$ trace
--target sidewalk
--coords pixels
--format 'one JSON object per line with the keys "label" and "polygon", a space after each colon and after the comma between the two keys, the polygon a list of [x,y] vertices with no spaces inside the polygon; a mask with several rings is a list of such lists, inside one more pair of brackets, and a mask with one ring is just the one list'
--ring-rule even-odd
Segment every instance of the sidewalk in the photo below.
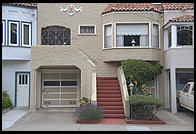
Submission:
{"label": "sidewalk", "polygon": [[77,117],[75,116],[73,112],[49,112],[40,110],[35,112],[30,112],[20,119],[13,125],[5,130],[8,131],[194,131],[194,113],[189,116],[183,116],[179,114],[174,115],[169,112],[165,110],[160,110],[157,114],[158,117],[162,120],[166,122],[166,124],[164,125],[150,125],[142,124],[138,125],[134,124],[127,124],[123,123],[119,124],[107,124],[103,123],[97,124],[77,124],[76,121]]}
{"label": "sidewalk", "polygon": [[28,107],[18,108],[15,107],[15,108],[2,115],[2,131],[4,131],[11,126],[18,120],[23,117],[23,116],[29,112],[29,108]]}

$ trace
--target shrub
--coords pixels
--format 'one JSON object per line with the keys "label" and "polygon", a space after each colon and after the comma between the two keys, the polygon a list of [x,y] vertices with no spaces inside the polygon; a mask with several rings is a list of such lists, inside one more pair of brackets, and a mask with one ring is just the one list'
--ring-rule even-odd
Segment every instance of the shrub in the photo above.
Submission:
{"label": "shrub", "polygon": [[[136,90],[141,90],[142,85],[144,85],[147,81],[151,81],[153,77],[161,73],[163,68],[161,64],[157,63],[152,63],[146,62],[142,60],[134,60],[128,59],[130,60],[125,60],[121,62],[125,75],[127,85],[131,84],[130,83],[130,82],[135,83],[135,86]],[[141,93],[143,92],[141,91],[140,91]]]}
{"label": "shrub", "polygon": [[2,108],[5,109],[12,107],[12,103],[7,92],[6,91],[2,91]]}
{"label": "shrub", "polygon": [[80,106],[84,105],[88,103],[91,103],[91,99],[89,99],[85,97],[84,96],[81,100],[80,98],[80,103],[79,104]]}
{"label": "shrub", "polygon": [[103,109],[99,106],[89,103],[88,103],[86,104],[85,104],[77,108],[75,112],[76,115],[79,116],[79,119],[84,120],[99,120],[103,118]]}
{"label": "shrub", "polygon": [[154,115],[158,112],[158,108],[159,108],[164,104],[158,99],[156,99],[151,96],[139,95],[134,95],[130,96],[130,103],[132,108],[131,113],[132,117],[131,118],[139,120],[153,120]]}

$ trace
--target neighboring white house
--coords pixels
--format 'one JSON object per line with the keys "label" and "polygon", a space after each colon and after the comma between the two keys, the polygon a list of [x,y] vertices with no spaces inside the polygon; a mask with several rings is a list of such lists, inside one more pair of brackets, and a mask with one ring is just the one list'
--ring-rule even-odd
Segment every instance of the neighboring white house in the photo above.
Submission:
{"label": "neighboring white house", "polygon": [[36,45],[36,24],[37,8],[37,4],[25,3],[3,3],[2,6],[2,90],[7,91],[14,106],[29,106],[30,73],[31,65],[30,61],[31,59],[31,45]]}

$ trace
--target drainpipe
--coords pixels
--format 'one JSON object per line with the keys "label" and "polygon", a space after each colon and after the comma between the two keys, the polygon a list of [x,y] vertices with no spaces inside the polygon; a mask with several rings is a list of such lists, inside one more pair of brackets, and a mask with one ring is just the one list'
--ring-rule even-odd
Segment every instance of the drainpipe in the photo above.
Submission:
{"label": "drainpipe", "polygon": [[34,74],[34,100],[35,98],[34,103],[34,107],[36,111],[36,81],[37,75],[37,71],[35,69]]}

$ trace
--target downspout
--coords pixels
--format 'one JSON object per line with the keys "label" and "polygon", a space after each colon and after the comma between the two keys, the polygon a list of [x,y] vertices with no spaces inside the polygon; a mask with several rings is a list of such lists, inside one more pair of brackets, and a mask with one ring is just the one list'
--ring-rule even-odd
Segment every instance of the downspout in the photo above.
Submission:
{"label": "downspout", "polygon": [[34,108],[36,111],[36,82],[37,78],[36,80],[37,76],[37,71],[35,69],[34,74],[34,100],[35,98],[34,103]]}

